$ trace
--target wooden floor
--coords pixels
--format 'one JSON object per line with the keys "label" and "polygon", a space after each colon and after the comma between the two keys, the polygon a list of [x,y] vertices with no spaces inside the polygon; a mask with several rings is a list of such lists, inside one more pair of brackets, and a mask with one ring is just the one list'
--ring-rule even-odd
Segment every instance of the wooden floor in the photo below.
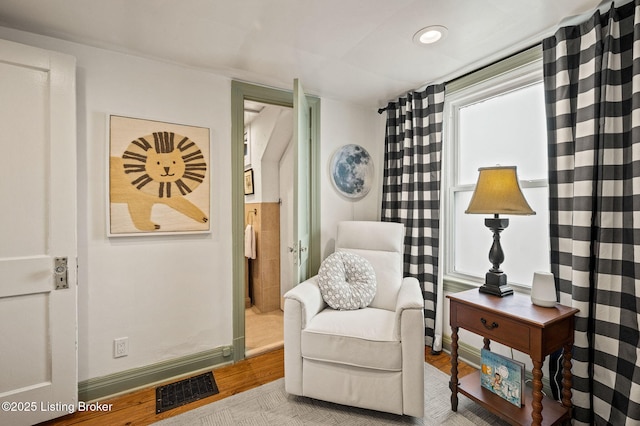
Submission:
{"label": "wooden floor", "polygon": [[[279,349],[241,361],[233,365],[219,368],[214,370],[214,376],[220,392],[214,396],[156,415],[155,410],[155,387],[140,390],[110,400],[100,401],[101,404],[112,404],[110,412],[103,413],[89,412],[77,412],[39,425],[115,425],[148,425],[154,422],[173,416],[278,379],[284,377],[284,349]],[[445,373],[450,374],[450,357],[444,352],[438,355],[431,355],[431,349],[427,347],[425,351],[425,361],[429,363]],[[474,368],[460,361],[458,368],[460,378],[473,372]]]}
{"label": "wooden floor", "polygon": [[254,306],[245,310],[245,357],[250,357],[276,349],[283,347],[284,342],[283,311],[279,309],[271,312],[262,313]]}

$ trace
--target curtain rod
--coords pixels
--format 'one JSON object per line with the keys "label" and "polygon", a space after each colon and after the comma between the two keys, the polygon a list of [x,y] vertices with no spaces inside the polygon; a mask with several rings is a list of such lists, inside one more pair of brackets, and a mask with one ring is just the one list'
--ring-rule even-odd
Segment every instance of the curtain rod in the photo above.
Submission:
{"label": "curtain rod", "polygon": [[[528,51],[542,46],[542,42],[540,41],[519,50],[505,57],[503,57],[492,62],[453,78],[444,82],[445,86],[449,85],[469,76],[475,73],[480,72],[496,65],[504,61]],[[379,108],[377,113],[381,114],[389,108],[389,104],[392,104],[396,102],[389,102],[386,107]],[[417,92],[422,88],[426,89],[430,85],[435,83],[428,83],[420,88],[410,91],[411,92]]]}
{"label": "curtain rod", "polygon": [[[542,34],[542,39],[552,35],[560,28],[570,26],[579,25],[591,16],[598,10],[602,13],[607,13],[611,8],[615,7],[613,0],[602,0],[594,9],[580,14],[567,17],[561,20],[554,30],[550,30],[546,32],[548,34]],[[539,41],[503,58],[498,59],[488,64],[467,72],[459,76],[444,82],[445,85],[448,85],[477,72],[492,66],[511,57],[515,56],[535,47],[541,46],[542,41]],[[618,7],[624,6],[632,1],[630,0],[618,0]],[[387,110],[389,104],[394,102],[389,102],[386,107],[379,108],[377,113],[381,114]],[[428,83],[421,87],[425,88],[434,83]],[[419,91],[420,88],[413,90],[413,92]]]}

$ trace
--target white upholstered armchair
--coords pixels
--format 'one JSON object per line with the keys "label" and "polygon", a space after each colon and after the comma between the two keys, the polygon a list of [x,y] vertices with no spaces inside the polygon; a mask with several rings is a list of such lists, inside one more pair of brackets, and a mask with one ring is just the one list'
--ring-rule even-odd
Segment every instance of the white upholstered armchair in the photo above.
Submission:
{"label": "white upholstered armchair", "polygon": [[335,251],[352,252],[368,260],[373,267],[376,278],[376,295],[367,307],[354,310],[333,310],[324,301],[315,276],[300,284],[285,294],[284,321],[285,385],[287,393],[353,406],[387,412],[422,417],[424,413],[424,331],[423,300],[418,281],[414,278],[403,278],[403,256],[404,224],[385,222],[341,222],[338,226]]}

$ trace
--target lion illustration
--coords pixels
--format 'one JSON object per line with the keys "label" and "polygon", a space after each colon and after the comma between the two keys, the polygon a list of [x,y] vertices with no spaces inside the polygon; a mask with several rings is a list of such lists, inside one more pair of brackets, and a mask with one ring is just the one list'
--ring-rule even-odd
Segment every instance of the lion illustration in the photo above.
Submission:
{"label": "lion illustration", "polygon": [[209,219],[198,207],[184,197],[190,193],[205,179],[207,166],[204,156],[196,143],[186,137],[170,132],[153,132],[155,133],[133,140],[120,157],[110,156],[110,203],[126,203],[134,226],[141,231],[157,231],[162,227],[151,220],[152,207],[157,203],[164,204],[200,223],[206,223]]}

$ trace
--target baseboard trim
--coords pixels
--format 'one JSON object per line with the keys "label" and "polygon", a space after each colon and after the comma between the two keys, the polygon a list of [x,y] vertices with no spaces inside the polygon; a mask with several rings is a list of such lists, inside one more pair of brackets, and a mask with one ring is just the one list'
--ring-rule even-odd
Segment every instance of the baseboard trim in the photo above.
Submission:
{"label": "baseboard trim", "polygon": [[[458,357],[465,362],[470,365],[478,369],[480,368],[481,356],[480,349],[471,345],[469,345],[463,342],[459,341],[458,344]],[[444,335],[442,339],[442,344],[443,348],[449,353],[451,353],[451,337],[448,335]]]}
{"label": "baseboard trim", "polygon": [[78,397],[80,401],[94,401],[133,391],[142,388],[152,386],[157,383],[192,374],[196,374],[202,370],[206,370],[233,363],[233,349],[230,345],[173,359],[96,378],[92,378],[78,383]]}

